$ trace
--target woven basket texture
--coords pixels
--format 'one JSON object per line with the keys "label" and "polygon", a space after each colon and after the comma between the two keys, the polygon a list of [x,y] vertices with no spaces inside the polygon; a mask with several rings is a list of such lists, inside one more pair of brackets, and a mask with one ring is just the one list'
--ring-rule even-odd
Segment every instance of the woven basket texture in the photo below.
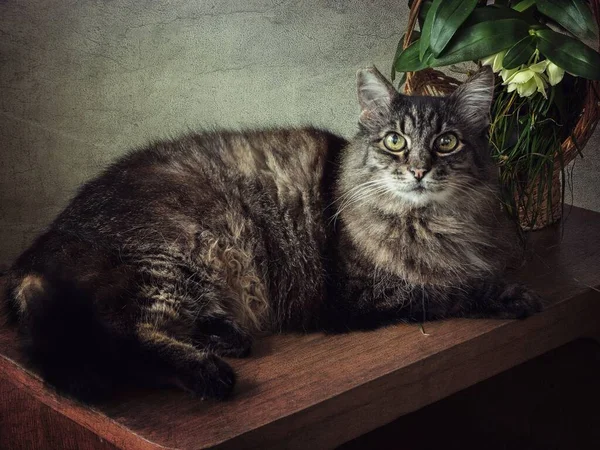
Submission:
{"label": "woven basket texture", "polygon": [[[531,198],[516,198],[516,203],[519,207],[519,221],[523,229],[528,230],[540,229],[558,221],[562,216],[562,200],[563,172],[562,167],[566,167],[577,155],[579,150],[583,148],[593,133],[600,118],[600,81],[586,81],[585,98],[580,116],[570,136],[562,144],[563,164],[555,157],[551,195],[546,188],[540,193],[536,187],[539,180],[535,179],[528,181],[530,186],[524,190],[530,193]],[[438,70],[429,68],[416,72],[407,73],[404,88],[405,93],[411,95],[422,95],[439,96],[451,94],[461,83],[456,79]],[[423,0],[415,0],[411,7],[407,29],[403,43],[404,49],[410,45],[412,34],[417,24],[419,13]],[[590,6],[594,17],[600,28],[600,0],[590,0]],[[527,214],[523,205],[538,205],[538,199],[541,194],[542,198],[535,211],[531,208]]]}

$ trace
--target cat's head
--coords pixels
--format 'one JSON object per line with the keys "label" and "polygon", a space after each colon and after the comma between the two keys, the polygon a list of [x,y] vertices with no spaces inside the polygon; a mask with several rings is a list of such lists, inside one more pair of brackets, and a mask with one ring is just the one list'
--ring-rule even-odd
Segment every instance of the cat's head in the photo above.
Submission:
{"label": "cat's head", "polygon": [[358,95],[361,108],[359,123],[360,129],[352,149],[356,154],[352,156],[353,174],[358,178],[350,183],[364,184],[394,197],[400,202],[418,207],[451,202],[462,196],[468,202],[469,194],[489,182],[494,172],[488,148],[487,135],[494,82],[493,72],[487,68],[481,70],[452,94],[446,97],[411,96],[401,95],[374,67],[357,72]]}

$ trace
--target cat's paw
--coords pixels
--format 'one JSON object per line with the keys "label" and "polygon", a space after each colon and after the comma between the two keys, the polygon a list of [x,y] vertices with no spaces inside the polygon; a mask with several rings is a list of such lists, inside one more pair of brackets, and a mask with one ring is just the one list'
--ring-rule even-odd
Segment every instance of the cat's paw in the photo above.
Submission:
{"label": "cat's paw", "polygon": [[208,350],[220,356],[243,358],[249,356],[252,348],[253,341],[252,337],[248,334],[240,331],[234,334],[229,333],[226,337],[217,335],[210,336],[209,343],[207,346]]}
{"label": "cat's paw", "polygon": [[535,292],[520,284],[508,284],[505,288],[498,299],[501,305],[501,314],[502,318],[515,319],[523,319],[543,310],[543,302],[541,297]]}
{"label": "cat's paw", "polygon": [[216,355],[223,356],[241,358],[249,355],[252,347],[253,341],[252,336],[237,324],[229,320],[217,318],[211,318],[202,320],[199,325],[194,338],[196,346]]}
{"label": "cat's paw", "polygon": [[180,380],[186,390],[191,391],[192,394],[202,399],[212,399],[223,400],[230,396],[234,388],[236,380],[235,372],[228,364],[217,356],[208,353],[202,360],[198,361],[189,368],[189,372],[180,377]]}

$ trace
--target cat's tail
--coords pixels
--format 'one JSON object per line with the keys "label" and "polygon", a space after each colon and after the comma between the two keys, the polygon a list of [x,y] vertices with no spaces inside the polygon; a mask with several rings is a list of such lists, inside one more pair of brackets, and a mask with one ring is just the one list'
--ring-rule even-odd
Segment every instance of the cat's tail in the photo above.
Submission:
{"label": "cat's tail", "polygon": [[87,293],[76,287],[73,283],[60,278],[37,274],[29,274],[18,277],[13,276],[9,283],[7,295],[9,310],[9,316],[17,320],[21,337],[20,341],[29,362],[49,384],[53,386],[61,393],[86,402],[96,402],[106,398],[114,393],[116,387],[122,383],[122,373],[126,373],[127,354],[131,343],[125,338],[117,338],[100,319],[94,303]]}
{"label": "cat's tail", "polygon": [[58,276],[30,272],[26,274],[12,275],[9,287],[8,303],[21,334],[20,342],[31,366],[60,393],[87,403],[95,403],[105,400],[126,389],[140,387],[176,386],[202,398],[224,398],[231,394],[235,381],[235,374],[228,364],[215,355],[173,338],[150,323],[136,324],[135,313],[129,318],[126,306],[119,303],[124,293],[115,282],[98,288],[98,283],[87,287],[85,283],[62,275]]}

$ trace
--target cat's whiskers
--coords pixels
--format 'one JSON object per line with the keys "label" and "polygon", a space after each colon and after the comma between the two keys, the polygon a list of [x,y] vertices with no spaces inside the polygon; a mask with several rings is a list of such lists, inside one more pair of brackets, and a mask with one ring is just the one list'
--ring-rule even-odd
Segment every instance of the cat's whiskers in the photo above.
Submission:
{"label": "cat's whiskers", "polygon": [[341,201],[341,203],[335,214],[331,218],[329,223],[336,223],[337,219],[343,210],[344,210],[349,206],[359,201],[361,201],[372,194],[377,193],[379,189],[384,188],[388,190],[386,186],[386,180],[371,180],[352,188],[342,195],[335,201],[331,204]]}
{"label": "cat's whiskers", "polygon": [[370,180],[351,188],[345,192],[337,199],[332,202],[329,206],[331,206],[336,203],[340,202],[344,202],[355,195],[356,195],[357,191],[369,186],[382,184],[386,181],[382,179],[375,180]]}
{"label": "cat's whiskers", "polygon": [[457,179],[453,179],[447,182],[448,187],[455,187],[476,192],[483,193],[490,193],[495,195],[499,195],[497,189],[493,187],[486,184],[480,184],[474,185],[472,181],[468,180],[464,180],[459,178]]}
{"label": "cat's whiskers", "polygon": [[362,194],[355,196],[350,200],[341,205],[337,212],[331,217],[330,224],[333,220],[334,226],[341,213],[349,207],[355,204],[360,204],[366,200],[383,193],[389,192],[389,188],[386,186],[378,186],[374,187],[370,187],[360,193]]}
{"label": "cat's whiskers", "polygon": [[385,180],[374,180],[367,185],[367,182],[361,185],[354,189],[351,195],[344,199],[344,200],[340,206],[340,208],[345,207],[343,206],[353,201],[364,193],[380,187],[385,186]]}
{"label": "cat's whiskers", "polygon": [[454,190],[458,194],[463,194],[468,196],[473,202],[484,200],[489,198],[489,194],[492,193],[497,197],[497,192],[489,186],[483,185],[474,185],[470,182],[461,180],[455,180],[449,180],[444,183],[444,190]]}

